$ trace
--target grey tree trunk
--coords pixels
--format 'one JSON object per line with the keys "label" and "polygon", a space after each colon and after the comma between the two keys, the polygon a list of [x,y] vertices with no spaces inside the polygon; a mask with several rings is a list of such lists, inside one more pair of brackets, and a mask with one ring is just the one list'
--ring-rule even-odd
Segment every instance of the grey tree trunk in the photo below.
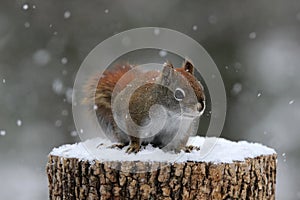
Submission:
{"label": "grey tree trunk", "polygon": [[[226,163],[216,164],[201,162],[167,163],[147,162],[118,162],[82,161],[75,158],[66,158],[50,155],[47,165],[47,171],[49,183],[49,198],[52,200],[67,199],[93,199],[97,200],[112,199],[197,199],[212,199],[216,200],[221,199],[251,199],[255,200],[260,199],[275,199],[276,173],[276,162],[277,156],[274,154],[247,159],[243,162]],[[137,170],[145,170],[141,173],[133,173]],[[158,170],[152,171],[148,169],[159,167]]]}

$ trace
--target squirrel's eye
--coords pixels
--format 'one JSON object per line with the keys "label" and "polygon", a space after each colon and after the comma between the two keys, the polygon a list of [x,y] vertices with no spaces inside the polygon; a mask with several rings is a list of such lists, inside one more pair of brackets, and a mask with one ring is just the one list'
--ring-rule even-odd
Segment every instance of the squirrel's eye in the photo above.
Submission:
{"label": "squirrel's eye", "polygon": [[176,88],[174,95],[175,99],[178,101],[183,101],[181,100],[185,97],[185,93],[184,90],[180,88]]}

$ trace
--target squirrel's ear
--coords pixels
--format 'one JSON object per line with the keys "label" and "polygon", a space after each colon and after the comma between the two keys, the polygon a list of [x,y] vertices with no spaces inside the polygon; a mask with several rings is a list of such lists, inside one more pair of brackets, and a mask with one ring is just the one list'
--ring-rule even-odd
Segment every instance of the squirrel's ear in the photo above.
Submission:
{"label": "squirrel's ear", "polygon": [[184,70],[192,74],[194,73],[194,66],[190,60],[186,59],[184,62],[182,68],[183,66]]}
{"label": "squirrel's ear", "polygon": [[168,67],[174,69],[174,67],[170,61],[168,61],[164,63],[163,66],[164,67]]}
{"label": "squirrel's ear", "polygon": [[168,84],[170,81],[173,74],[174,69],[173,65],[169,62],[165,62],[167,63],[164,63],[162,73],[162,81],[163,83],[161,84]]}
{"label": "squirrel's ear", "polygon": [[169,76],[173,70],[174,68],[172,64],[168,61],[167,62],[163,64],[163,71],[162,69],[163,76]]}

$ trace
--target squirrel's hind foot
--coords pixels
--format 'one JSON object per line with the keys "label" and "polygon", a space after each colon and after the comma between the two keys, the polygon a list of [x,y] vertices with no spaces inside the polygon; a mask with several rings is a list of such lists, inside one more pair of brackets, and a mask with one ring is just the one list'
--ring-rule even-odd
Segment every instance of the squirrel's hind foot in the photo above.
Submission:
{"label": "squirrel's hind foot", "polygon": [[131,154],[132,153],[136,153],[140,151],[140,145],[138,144],[133,143],[127,148],[126,153]]}
{"label": "squirrel's hind foot", "polygon": [[124,147],[128,145],[129,144],[121,143],[118,143],[114,144],[108,147],[114,149],[116,148],[119,149],[123,149]]}
{"label": "squirrel's hind foot", "polygon": [[189,146],[185,146],[183,149],[184,152],[189,153],[190,153],[194,150],[199,151],[200,149],[201,148],[196,146],[190,145]]}

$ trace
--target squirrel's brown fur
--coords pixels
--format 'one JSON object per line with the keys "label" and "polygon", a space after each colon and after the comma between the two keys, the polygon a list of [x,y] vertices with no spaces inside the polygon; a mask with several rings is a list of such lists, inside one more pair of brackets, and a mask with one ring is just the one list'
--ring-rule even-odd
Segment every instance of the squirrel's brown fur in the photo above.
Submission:
{"label": "squirrel's brown fur", "polygon": [[[189,106],[198,113],[202,113],[205,107],[204,103],[205,99],[203,88],[199,81],[193,76],[194,67],[190,61],[185,61],[181,68],[175,68],[169,63],[165,66],[162,72],[153,71],[147,72],[140,72],[132,74],[129,73],[123,77],[124,74],[130,71],[133,67],[128,64],[115,66],[113,69],[109,69],[104,72],[102,76],[96,75],[90,79],[84,89],[86,92],[87,97],[85,98],[84,103],[94,107],[101,127],[111,141],[119,143],[119,146],[127,146],[130,142],[130,146],[127,150],[128,153],[139,151],[141,143],[150,143],[155,146],[161,147],[166,146],[168,142],[172,142],[169,135],[164,136],[165,132],[169,132],[174,129],[166,130],[149,139],[142,139],[138,137],[139,133],[128,126],[127,131],[134,133],[137,132],[135,136],[124,133],[118,126],[113,116],[111,104],[113,92],[116,86],[119,92],[117,95],[121,96],[126,93],[126,86],[136,78],[141,79],[150,76],[157,79],[158,81],[154,83],[147,83],[136,89],[128,101],[129,109],[132,120],[139,126],[143,126],[143,124],[149,117],[149,110],[151,106],[157,104],[165,106],[168,110],[177,113],[179,108],[179,102],[174,97],[174,93],[166,87],[162,86],[162,84],[172,84],[172,74],[179,74],[186,78],[187,82],[181,83],[176,83],[184,86],[189,83],[196,96],[196,102],[187,101]],[[179,151],[184,148],[191,133],[179,133],[183,135],[172,145],[167,150],[172,150]],[[174,123],[175,127],[179,123]],[[91,92],[96,89],[95,93]],[[168,140],[166,142],[161,140]]]}

